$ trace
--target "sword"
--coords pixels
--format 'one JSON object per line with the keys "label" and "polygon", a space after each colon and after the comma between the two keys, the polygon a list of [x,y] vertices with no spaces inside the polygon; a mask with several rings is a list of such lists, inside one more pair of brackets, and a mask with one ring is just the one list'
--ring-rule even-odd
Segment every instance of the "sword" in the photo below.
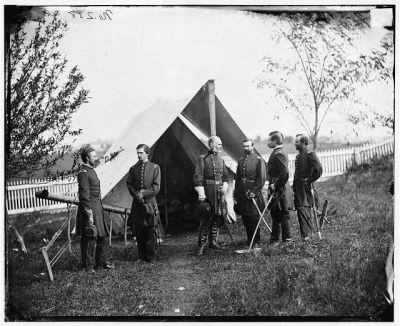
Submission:
{"label": "sword", "polygon": [[312,211],[315,219],[317,231],[319,239],[320,240],[322,240],[321,230],[320,226],[320,222],[318,219],[318,217],[315,203],[315,199],[314,190],[311,184],[310,187],[310,188],[312,200]]}
{"label": "sword", "polygon": [[267,223],[263,217],[269,205],[272,200],[273,196],[270,196],[269,200],[268,200],[262,213],[261,212],[254,198],[252,198],[252,201],[258,212],[260,217],[254,232],[252,238],[250,245],[250,246],[247,252],[249,253],[250,252],[258,229],[262,219],[263,221],[270,232],[272,232],[272,231]]}

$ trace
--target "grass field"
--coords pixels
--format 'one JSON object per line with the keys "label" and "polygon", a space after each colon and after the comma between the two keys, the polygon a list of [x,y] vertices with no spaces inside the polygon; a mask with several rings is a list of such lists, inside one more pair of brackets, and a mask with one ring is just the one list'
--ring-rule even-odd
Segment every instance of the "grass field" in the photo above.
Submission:
{"label": "grass field", "polygon": [[[270,235],[263,229],[262,236],[265,246],[261,252],[248,254],[237,254],[227,234],[221,231],[220,240],[224,247],[223,251],[208,250],[203,258],[196,257],[197,228],[195,224],[177,226],[163,242],[159,258],[155,263],[149,264],[136,261],[136,248],[131,241],[127,252],[121,239],[114,239],[112,251],[116,267],[113,271],[99,270],[91,277],[79,269],[79,242],[76,238],[73,243],[73,255],[64,255],[54,267],[55,282],[48,282],[44,262],[38,250],[62,222],[60,215],[18,218],[16,222],[20,229],[25,224],[30,224],[24,234],[30,254],[25,255],[18,251],[18,243],[12,238],[8,239],[7,253],[6,320],[118,320],[122,319],[147,320],[234,320],[281,320],[378,321],[385,304],[383,293],[385,286],[384,264],[389,244],[393,237],[393,201],[386,187],[393,177],[393,160],[383,160],[345,175],[316,184],[321,199],[329,199],[328,217],[331,223],[324,225],[321,242],[315,235],[310,243],[304,243],[300,240],[298,222],[294,211],[291,221],[295,241],[287,245],[280,245],[272,250],[266,246]],[[245,240],[244,228],[240,221],[230,227],[237,242]],[[51,223],[42,223],[50,218],[55,220]],[[55,242],[59,247],[63,240]]]}

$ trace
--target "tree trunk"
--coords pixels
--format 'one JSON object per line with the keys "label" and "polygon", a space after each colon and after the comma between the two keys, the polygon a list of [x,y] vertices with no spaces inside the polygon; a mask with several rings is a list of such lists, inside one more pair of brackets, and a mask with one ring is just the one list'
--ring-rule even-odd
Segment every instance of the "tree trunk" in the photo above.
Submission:
{"label": "tree trunk", "polygon": [[313,141],[313,150],[316,151],[318,146],[317,144],[318,138],[318,134],[319,133],[315,132],[312,139]]}
{"label": "tree trunk", "polygon": [[318,118],[319,120],[318,109],[319,109],[317,105],[315,103],[315,122],[314,129],[313,142],[313,147],[314,151],[316,151],[318,146],[317,147],[318,133]]}

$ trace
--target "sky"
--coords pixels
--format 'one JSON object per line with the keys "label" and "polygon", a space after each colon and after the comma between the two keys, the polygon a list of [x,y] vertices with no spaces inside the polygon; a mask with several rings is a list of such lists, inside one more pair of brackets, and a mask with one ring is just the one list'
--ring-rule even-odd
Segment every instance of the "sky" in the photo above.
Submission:
{"label": "sky", "polygon": [[[116,139],[127,126],[133,116],[149,107],[159,98],[181,99],[193,96],[208,79],[215,79],[216,94],[247,136],[261,135],[263,139],[273,129],[278,129],[287,135],[294,135],[304,131],[294,116],[281,110],[281,103],[256,86],[256,79],[262,69],[261,59],[265,56],[286,56],[289,52],[272,42],[275,18],[262,19],[228,7],[217,9],[178,7],[109,7],[79,7],[83,14],[72,11],[79,8],[67,7],[47,8],[50,12],[56,9],[60,11],[61,17],[67,21],[69,29],[60,44],[61,50],[67,57],[70,65],[77,65],[86,78],[82,86],[90,90],[89,103],[83,105],[72,118],[74,128],[82,128],[83,132],[78,139],[77,144],[92,142],[98,139]],[[378,84],[359,92],[367,103],[384,111],[393,110],[393,92],[391,84]],[[353,127],[343,119],[343,114],[332,113],[327,119],[321,135],[334,135],[343,139],[354,139]],[[378,41],[384,31],[381,25],[391,23],[391,16],[387,11],[373,12],[371,30],[359,46],[369,46]],[[370,137],[374,135],[387,135],[383,130],[368,130],[364,129],[358,130],[358,137]],[[280,116],[279,120],[273,120],[277,111]],[[99,15],[106,19],[101,20]]]}

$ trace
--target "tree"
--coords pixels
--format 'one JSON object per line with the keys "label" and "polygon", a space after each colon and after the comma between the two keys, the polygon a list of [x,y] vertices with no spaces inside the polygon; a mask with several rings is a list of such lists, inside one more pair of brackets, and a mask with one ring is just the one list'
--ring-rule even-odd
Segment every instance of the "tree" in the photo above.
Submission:
{"label": "tree", "polygon": [[56,11],[54,14],[46,14],[40,17],[32,37],[28,39],[25,28],[28,23],[25,19],[18,23],[10,40],[7,81],[8,85],[7,95],[6,124],[6,165],[7,177],[17,176],[25,172],[29,172],[53,165],[58,159],[71,150],[71,145],[62,144],[66,137],[79,135],[82,130],[71,130],[71,117],[88,98],[88,91],[80,86],[85,78],[76,66],[72,67],[67,73],[67,58],[60,53],[59,45],[64,33],[68,30],[67,24],[60,19],[59,15]]}
{"label": "tree", "polygon": [[357,13],[334,14],[321,12],[322,13],[310,13],[282,14],[278,19],[280,30],[274,37],[277,44],[286,43],[289,53],[284,53],[277,58],[267,56],[263,58],[264,69],[258,78],[257,88],[266,88],[274,93],[283,100],[284,109],[295,111],[302,125],[313,142],[314,149],[317,148],[319,132],[328,113],[340,103],[351,98],[354,94],[356,89],[376,80],[388,80],[392,78],[392,65],[393,38],[388,37],[387,47],[379,45],[377,49],[363,49],[359,42],[360,38],[369,27],[369,19],[365,14]]}

